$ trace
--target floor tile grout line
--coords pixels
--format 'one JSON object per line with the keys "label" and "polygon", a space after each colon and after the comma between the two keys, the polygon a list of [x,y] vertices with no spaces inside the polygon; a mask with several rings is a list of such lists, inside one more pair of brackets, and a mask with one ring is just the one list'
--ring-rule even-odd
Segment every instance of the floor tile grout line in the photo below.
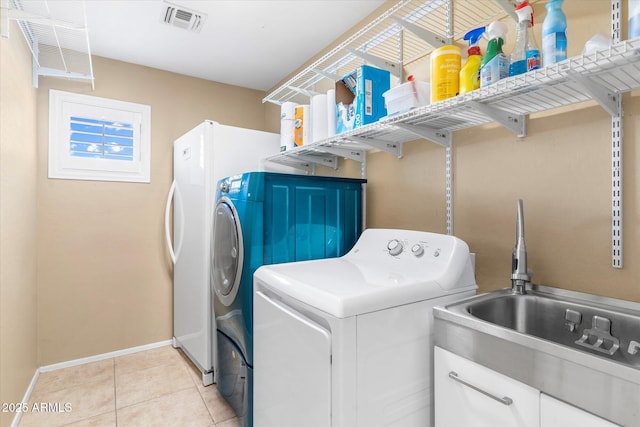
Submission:
{"label": "floor tile grout line", "polygon": [[118,410],[122,410],[143,404],[162,398],[178,393],[183,392],[190,389],[190,387],[183,387],[185,388],[181,388],[165,393],[139,401],[120,407],[118,408],[116,405],[116,413]]}
{"label": "floor tile grout line", "polygon": [[[161,394],[157,396],[147,398],[147,399],[131,403],[128,404],[122,407],[118,407],[116,401],[116,411],[121,410],[135,406],[144,403],[149,402],[155,399],[170,395],[179,392],[189,389],[186,385],[185,387],[173,390],[173,391]],[[172,366],[176,366],[176,360],[165,361],[167,360],[163,360],[158,364],[152,364],[148,365],[145,363],[143,368],[121,374],[119,376],[128,375],[137,372],[154,369]],[[190,377],[190,373],[185,370],[188,369],[180,364],[185,371],[185,374]],[[114,371],[114,382],[116,382],[116,377],[118,376]],[[114,368],[117,372],[115,365],[117,365],[115,358],[114,359]]]}
{"label": "floor tile grout line", "polygon": [[194,385],[199,396],[206,409],[213,424],[214,427],[217,423],[212,412],[212,411],[207,404],[201,391],[197,384],[194,384]]}

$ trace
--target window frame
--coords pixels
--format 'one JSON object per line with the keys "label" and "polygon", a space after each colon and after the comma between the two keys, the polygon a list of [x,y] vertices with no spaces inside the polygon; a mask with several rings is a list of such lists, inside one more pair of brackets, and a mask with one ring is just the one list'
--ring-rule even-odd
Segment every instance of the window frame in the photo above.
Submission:
{"label": "window frame", "polygon": [[[51,89],[49,93],[49,158],[48,177],[54,179],[69,179],[150,183],[151,149],[151,137],[150,124],[151,108],[147,105],[56,90]],[[133,161],[73,156],[70,149],[71,135],[70,117],[79,117],[129,123],[134,124],[134,140]]]}

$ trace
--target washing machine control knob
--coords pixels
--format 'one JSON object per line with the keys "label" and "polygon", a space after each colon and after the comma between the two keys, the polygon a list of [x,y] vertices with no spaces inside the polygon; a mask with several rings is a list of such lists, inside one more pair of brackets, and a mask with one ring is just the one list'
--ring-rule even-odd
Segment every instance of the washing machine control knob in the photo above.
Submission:
{"label": "washing machine control knob", "polygon": [[388,250],[390,255],[395,256],[400,254],[403,250],[403,244],[397,239],[393,239],[388,242],[387,247]]}
{"label": "washing machine control knob", "polygon": [[424,248],[421,244],[417,243],[418,244],[413,245],[411,249],[411,250],[415,257],[421,257],[424,253]]}
{"label": "washing machine control knob", "polygon": [[220,184],[220,191],[223,193],[228,193],[229,189],[229,185],[228,182],[224,182]]}

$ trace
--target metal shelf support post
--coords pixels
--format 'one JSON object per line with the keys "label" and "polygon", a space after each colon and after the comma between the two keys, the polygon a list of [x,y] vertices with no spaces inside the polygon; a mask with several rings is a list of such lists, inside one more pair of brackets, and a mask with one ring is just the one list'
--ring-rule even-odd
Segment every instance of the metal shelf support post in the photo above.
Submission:
{"label": "metal shelf support post", "polygon": [[[617,114],[612,114],[611,128],[612,136],[612,266],[619,269],[623,268],[623,169],[623,133],[622,110],[622,95],[618,94],[617,99],[615,99],[615,107]],[[618,43],[621,39],[621,0],[611,0],[611,34],[613,43]]]}

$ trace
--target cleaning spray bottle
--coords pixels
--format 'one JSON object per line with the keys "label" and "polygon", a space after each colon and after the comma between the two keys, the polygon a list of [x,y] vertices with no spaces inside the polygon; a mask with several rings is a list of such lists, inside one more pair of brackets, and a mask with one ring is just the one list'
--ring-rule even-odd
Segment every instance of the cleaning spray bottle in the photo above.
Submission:
{"label": "cleaning spray bottle", "polygon": [[485,36],[489,40],[486,53],[480,69],[480,83],[481,87],[485,87],[494,83],[503,78],[508,77],[509,71],[509,58],[504,54],[502,49],[508,29],[505,23],[498,21],[494,21],[488,27]]}
{"label": "cleaning spray bottle", "polygon": [[515,11],[518,16],[517,32],[515,45],[510,57],[509,76],[521,74],[531,70],[540,68],[540,51],[535,42],[532,29],[534,24],[533,9],[526,0],[517,6]]}
{"label": "cleaning spray bottle", "polygon": [[478,44],[479,40],[485,32],[486,28],[484,27],[480,27],[465,33],[464,40],[469,40],[468,57],[466,62],[459,74],[460,81],[459,94],[467,93],[480,87],[480,69],[482,62],[481,50]]}
{"label": "cleaning spray bottle", "polygon": [[567,24],[566,17],[562,9],[563,0],[551,0],[545,6],[547,10],[547,14],[543,22],[542,29],[542,57],[543,65],[545,66],[559,62],[567,58],[567,39],[566,34]]}

